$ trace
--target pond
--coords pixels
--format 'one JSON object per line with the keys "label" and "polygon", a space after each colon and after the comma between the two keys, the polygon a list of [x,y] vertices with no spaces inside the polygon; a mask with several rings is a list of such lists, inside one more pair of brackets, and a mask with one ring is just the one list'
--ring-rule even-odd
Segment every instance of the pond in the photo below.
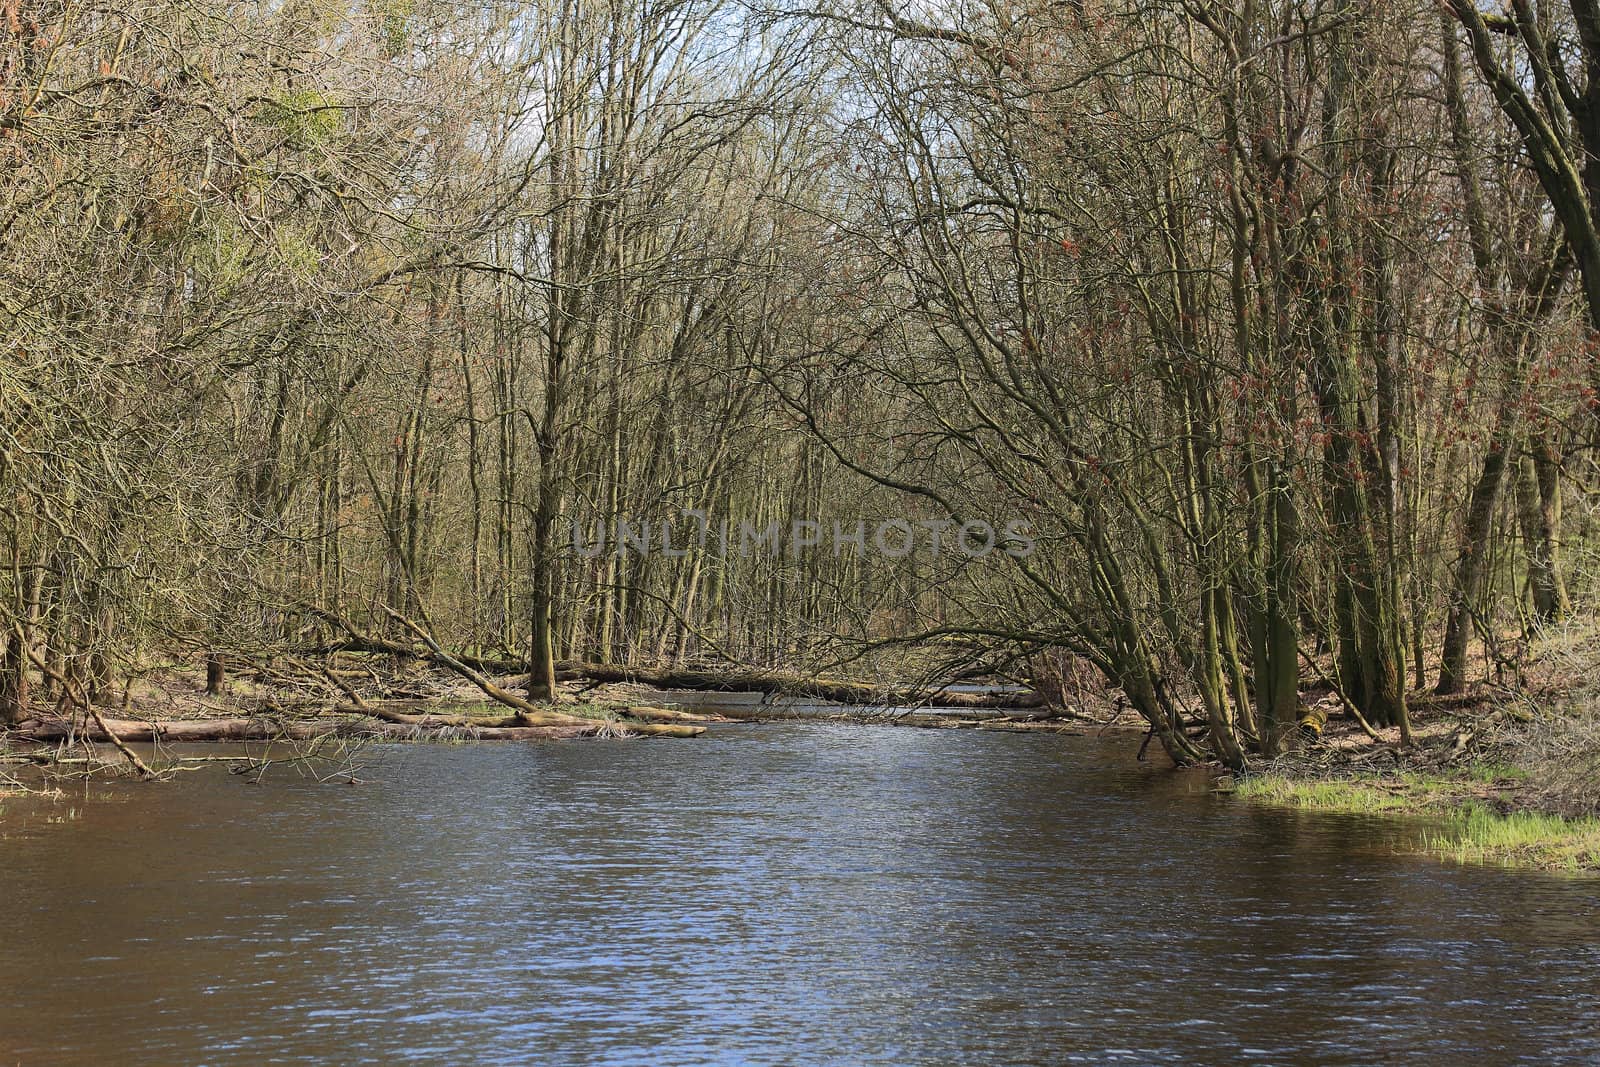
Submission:
{"label": "pond", "polygon": [[722,725],[698,740],[376,746],[360,752],[362,785],[323,784],[276,766],[256,786],[215,764],[163,785],[117,784],[51,801],[9,800],[0,809],[0,897],[9,919],[0,946],[0,1063],[883,1064],[1600,1062],[1600,879],[1453,867],[1395,850],[1407,828],[1385,820],[1270,811],[1209,790],[1206,777],[1133,761],[1138,738],[791,723]]}

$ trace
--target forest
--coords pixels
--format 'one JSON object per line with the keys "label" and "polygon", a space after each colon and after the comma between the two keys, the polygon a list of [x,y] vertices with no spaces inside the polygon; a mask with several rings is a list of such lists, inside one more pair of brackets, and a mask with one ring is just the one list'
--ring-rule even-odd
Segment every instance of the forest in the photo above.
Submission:
{"label": "forest", "polygon": [[1582,643],[1595,615],[1600,412],[1600,8],[1596,0],[1373,0],[991,0],[906,6],[871,0],[788,7],[738,0],[118,0],[0,0],[0,724],[127,709],[136,685],[176,671],[219,694],[243,671],[299,671],[349,689],[327,665],[341,650],[433,658],[487,682],[527,718],[563,698],[572,679],[684,674],[850,680],[870,692],[974,678],[1018,680],[1068,702],[1087,688],[1131,711],[1173,763],[1243,766],[1276,755],[1314,716],[1313,690],[1373,736],[1408,744],[1419,709],[1468,691],[1516,691],[1540,642]]}

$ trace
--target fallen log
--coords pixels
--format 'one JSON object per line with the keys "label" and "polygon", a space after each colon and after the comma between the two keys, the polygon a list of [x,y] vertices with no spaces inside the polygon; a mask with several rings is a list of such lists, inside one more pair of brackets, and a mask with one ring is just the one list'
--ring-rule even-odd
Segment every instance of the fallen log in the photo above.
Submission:
{"label": "fallen log", "polygon": [[537,725],[523,720],[517,716],[495,719],[477,716],[428,713],[414,714],[369,704],[365,707],[342,706],[334,710],[368,715],[396,725],[431,727],[462,727],[499,728],[522,727]]}
{"label": "fallen log", "polygon": [[691,712],[669,708],[649,706],[629,706],[619,709],[620,713],[632,718],[647,722],[684,723],[723,722],[730,721],[726,716]]}
{"label": "fallen log", "polygon": [[766,693],[772,695],[807,697],[843,704],[890,706],[927,705],[968,708],[1026,708],[1043,706],[1045,699],[1035,691],[986,693],[948,692],[937,687],[925,688],[893,687],[772,672],[694,670],[637,668],[591,663],[566,663],[557,665],[559,679],[581,678],[602,683],[636,683],[663,689]]}
{"label": "fallen log", "polygon": [[[967,708],[1035,708],[1048,703],[1038,692],[949,692],[940,686],[922,687],[886,686],[782,673],[741,670],[714,671],[636,667],[562,660],[555,665],[557,679],[564,681],[586,680],[598,683],[636,683],[663,689],[767,693],[772,695],[803,696],[842,704],[895,706],[926,705]],[[466,677],[492,698],[513,707],[526,708],[532,706],[490,682],[483,675],[527,673],[527,661],[469,656],[447,652],[412,620],[385,606],[385,611],[426,645],[422,648],[366,634],[342,617],[322,609],[304,607],[307,612],[332,623],[348,635],[347,640],[323,647],[319,651],[347,651],[386,654],[435,663]]]}
{"label": "fallen log", "polygon": [[[341,705],[331,710],[342,713],[368,715],[392,724],[427,727],[511,728],[544,725],[571,725],[604,721],[574,716],[562,716],[565,721],[558,723],[541,723],[520,712],[509,717],[497,718],[464,714],[443,714],[435,712],[411,713],[387,706],[365,703],[361,706]],[[640,729],[641,723],[663,722],[668,723],[694,723],[730,721],[720,716],[697,714],[674,709],[645,707],[621,707],[610,710],[633,721],[615,722],[610,725],[629,732],[648,732]],[[405,706],[416,706],[416,702],[407,702]]]}
{"label": "fallen log", "polygon": [[158,740],[169,742],[285,739],[290,740],[309,740],[337,732],[343,724],[328,722],[300,722],[249,717],[215,719],[154,721],[102,719],[94,723],[76,725],[56,720],[32,720],[19,725],[13,736],[32,741],[52,741],[74,736],[95,741],[109,741],[114,736],[126,742],[146,742]]}
{"label": "fallen log", "polygon": [[[549,740],[598,736],[605,733],[603,722],[587,725],[520,727],[465,727],[450,736],[471,740]],[[414,732],[407,736],[416,737]]]}
{"label": "fallen log", "polygon": [[151,721],[104,719],[106,729],[97,723],[74,726],[64,721],[29,720],[9,735],[19,740],[41,742],[61,740],[73,736],[93,741],[152,742],[168,743],[277,740],[304,741],[332,736],[408,740],[422,736],[431,728],[451,736],[471,740],[519,740],[564,739],[605,734],[611,724],[596,720],[581,720],[576,724],[541,726],[431,726],[352,720],[338,722],[323,720],[283,720],[241,717],[220,719]]}
{"label": "fallen log", "polygon": [[679,723],[635,722],[613,724],[628,733],[648,736],[695,737],[705,733],[706,727]]}

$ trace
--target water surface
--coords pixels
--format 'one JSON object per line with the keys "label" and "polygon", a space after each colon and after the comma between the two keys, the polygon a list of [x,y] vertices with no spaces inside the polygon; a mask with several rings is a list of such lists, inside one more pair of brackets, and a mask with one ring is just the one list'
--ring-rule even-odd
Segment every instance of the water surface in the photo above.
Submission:
{"label": "water surface", "polygon": [[46,804],[9,802],[0,811],[0,895],[9,921],[0,942],[0,1063],[881,1064],[1244,1063],[1294,1064],[1600,1062],[1600,880],[1453,867],[1394,852],[1394,822],[1277,812],[1207,792],[1205,778],[1133,763],[1134,741],[1044,735],[784,723],[721,726],[697,741],[623,741],[368,748],[362,785],[320,784],[278,767],[258,786],[214,766],[160,786],[128,784]]}

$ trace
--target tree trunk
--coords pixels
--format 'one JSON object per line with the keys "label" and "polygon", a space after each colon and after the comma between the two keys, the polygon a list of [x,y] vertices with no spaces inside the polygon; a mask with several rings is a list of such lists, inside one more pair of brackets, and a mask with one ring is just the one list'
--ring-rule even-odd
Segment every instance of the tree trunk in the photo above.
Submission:
{"label": "tree trunk", "polygon": [[4,652],[0,654],[0,725],[13,725],[20,722],[28,716],[30,697],[29,661],[24,646],[26,642],[20,633],[14,631],[5,641]]}
{"label": "tree trunk", "polygon": [[1561,507],[1558,463],[1548,440],[1536,435],[1529,443],[1528,453],[1518,464],[1516,484],[1519,523],[1521,527],[1534,615],[1541,622],[1553,622],[1564,616],[1568,610],[1568,598],[1559,567],[1559,528]]}
{"label": "tree trunk", "polygon": [[1459,692],[1464,685],[1468,644],[1473,627],[1473,619],[1482,590],[1489,539],[1495,511],[1505,479],[1508,442],[1498,433],[1491,443],[1472,493],[1460,542],[1460,554],[1451,593],[1436,693],[1446,695]]}
{"label": "tree trunk", "polygon": [[224,661],[218,653],[212,652],[206,656],[206,682],[205,691],[206,695],[214,696],[222,694],[226,687],[226,678]]}

